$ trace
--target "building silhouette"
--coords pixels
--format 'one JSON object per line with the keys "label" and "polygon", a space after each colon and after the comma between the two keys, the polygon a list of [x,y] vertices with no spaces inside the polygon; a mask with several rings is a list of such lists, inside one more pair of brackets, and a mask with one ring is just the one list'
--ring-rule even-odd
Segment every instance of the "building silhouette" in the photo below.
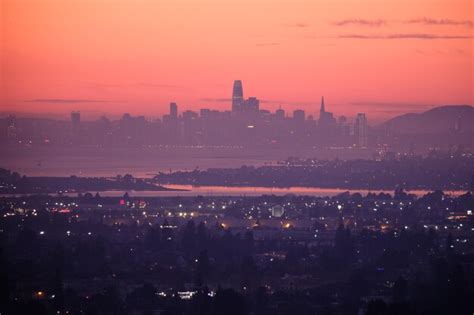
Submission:
{"label": "building silhouette", "polygon": [[356,119],[354,132],[356,137],[356,145],[360,148],[366,148],[368,144],[368,134],[367,119],[365,114],[363,113],[358,113]]}
{"label": "building silhouette", "polygon": [[7,117],[7,131],[6,133],[7,139],[14,139],[18,136],[17,135],[16,118],[13,116],[11,115]]}
{"label": "building silhouette", "polygon": [[244,101],[243,94],[243,89],[241,80],[235,80],[233,85],[232,104],[232,112],[241,112],[242,110],[243,105]]}
{"label": "building silhouette", "polygon": [[72,111],[70,116],[71,118],[71,124],[73,132],[77,132],[80,128],[80,123],[81,119],[80,116],[80,112],[76,111]]}
{"label": "building silhouette", "polygon": [[325,106],[324,95],[321,100],[320,112],[319,121],[319,126],[321,129],[326,131],[336,126],[336,120],[331,112],[327,112],[325,108]]}
{"label": "building silhouette", "polygon": [[295,122],[303,123],[305,120],[305,111],[303,110],[298,109],[293,111],[293,118]]}
{"label": "building silhouette", "polygon": [[169,108],[170,106],[169,113],[170,117],[176,119],[178,116],[178,108],[176,103],[175,102],[171,102]]}
{"label": "building silhouette", "polygon": [[324,116],[325,112],[325,106],[324,97],[323,95],[321,99],[320,114],[320,118]]}
{"label": "building silhouette", "polygon": [[255,97],[249,97],[248,99],[244,101],[242,109],[243,112],[258,113],[260,109],[259,107],[260,101]]}
{"label": "building silhouette", "polygon": [[249,97],[248,99],[244,99],[243,93],[242,80],[235,80],[233,85],[232,104],[232,112],[237,114],[242,117],[242,114],[247,117],[252,116],[256,116],[260,111],[260,102],[258,98],[254,97]]}
{"label": "building silhouette", "polygon": [[280,107],[277,111],[276,109],[275,115],[278,119],[282,119],[285,118],[285,112],[281,107],[280,105]]}

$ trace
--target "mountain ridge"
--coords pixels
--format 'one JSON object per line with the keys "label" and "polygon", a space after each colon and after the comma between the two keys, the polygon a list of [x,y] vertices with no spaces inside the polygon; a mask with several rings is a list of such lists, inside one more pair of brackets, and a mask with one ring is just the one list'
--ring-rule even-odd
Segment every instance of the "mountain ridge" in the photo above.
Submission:
{"label": "mountain ridge", "polygon": [[380,127],[388,131],[404,134],[410,133],[439,134],[451,132],[468,133],[474,132],[474,107],[470,105],[445,105],[436,107],[420,113],[408,113],[396,116],[381,124]]}

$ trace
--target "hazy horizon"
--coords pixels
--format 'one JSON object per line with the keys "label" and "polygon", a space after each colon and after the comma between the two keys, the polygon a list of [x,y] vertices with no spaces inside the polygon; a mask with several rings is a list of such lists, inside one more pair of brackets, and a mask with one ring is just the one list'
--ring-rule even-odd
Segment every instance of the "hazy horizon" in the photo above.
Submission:
{"label": "hazy horizon", "polygon": [[196,110],[202,107],[229,110],[233,79],[244,81],[244,97],[255,96],[260,99],[263,108],[275,111],[280,105],[288,111],[300,108],[311,114],[318,112],[320,97],[325,95],[330,112],[352,116],[359,112],[368,112],[372,120],[380,120],[410,111],[419,111],[446,104],[473,104],[473,31],[472,2],[468,0],[414,1],[321,1],[316,3],[305,1],[203,1],[115,1],[113,6],[107,1],[4,0],[2,4],[2,16],[0,112],[8,112],[68,115],[73,109],[92,116],[107,113],[120,115],[126,111],[134,115],[159,116],[167,112],[168,102],[177,102],[181,109]]}
{"label": "hazy horizon", "polygon": [[[148,120],[160,119],[169,114],[169,103],[162,105],[164,112],[147,114],[140,112],[133,111],[128,111],[121,113],[77,110],[73,106],[70,111],[62,113],[52,112],[0,111],[0,118],[4,118],[10,115],[19,117],[17,118],[36,119],[70,120],[70,112],[77,111],[81,113],[81,120],[86,121],[93,121],[105,117],[113,120],[117,120],[121,119],[123,115],[127,113],[136,116],[143,116]],[[437,107],[470,106],[473,107],[473,104],[444,104],[440,105],[426,105],[417,109],[410,110],[409,106],[392,113],[388,113],[384,116],[371,116],[371,111],[365,112],[369,118],[368,124],[374,126],[385,122],[395,117],[402,115],[414,113],[422,113]],[[334,112],[335,117],[345,116],[349,121],[353,121],[358,113],[352,113],[348,114],[343,112]],[[282,106],[281,108],[285,110],[287,117],[292,117],[292,110],[289,108],[301,109],[301,107],[293,106],[287,108]],[[231,111],[230,104],[227,104],[229,108],[223,108],[208,106],[203,108],[222,111]],[[312,115],[316,120],[319,116],[319,107],[318,110],[314,110],[306,113],[307,116]],[[264,100],[261,110],[268,110],[273,113],[281,107],[273,108],[267,108]],[[183,111],[192,110],[189,108],[183,107],[178,104],[178,112],[180,115]],[[191,109],[198,111],[200,109]]]}

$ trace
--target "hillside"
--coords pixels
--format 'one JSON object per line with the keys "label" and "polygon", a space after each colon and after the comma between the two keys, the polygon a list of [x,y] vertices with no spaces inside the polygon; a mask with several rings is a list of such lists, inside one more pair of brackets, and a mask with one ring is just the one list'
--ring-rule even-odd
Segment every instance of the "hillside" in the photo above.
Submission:
{"label": "hillside", "polygon": [[391,131],[404,134],[408,133],[429,134],[441,134],[457,132],[460,133],[470,133],[474,131],[474,107],[469,105],[451,105],[447,106],[437,107],[422,113],[411,113],[398,116],[393,118],[381,125],[382,128]]}

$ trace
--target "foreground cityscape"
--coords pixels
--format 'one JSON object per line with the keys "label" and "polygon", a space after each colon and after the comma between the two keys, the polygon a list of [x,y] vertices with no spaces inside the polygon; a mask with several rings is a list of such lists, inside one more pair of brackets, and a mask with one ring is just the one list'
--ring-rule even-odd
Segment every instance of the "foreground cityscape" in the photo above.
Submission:
{"label": "foreground cityscape", "polygon": [[120,197],[103,197],[99,194],[84,193],[76,197],[39,195],[0,198],[1,280],[1,314],[471,314],[473,309],[474,198],[470,192],[456,195],[449,195],[436,191],[417,197],[398,189],[392,195],[384,193],[367,195],[344,193],[331,197],[287,196],[233,197],[130,197],[127,193]]}

